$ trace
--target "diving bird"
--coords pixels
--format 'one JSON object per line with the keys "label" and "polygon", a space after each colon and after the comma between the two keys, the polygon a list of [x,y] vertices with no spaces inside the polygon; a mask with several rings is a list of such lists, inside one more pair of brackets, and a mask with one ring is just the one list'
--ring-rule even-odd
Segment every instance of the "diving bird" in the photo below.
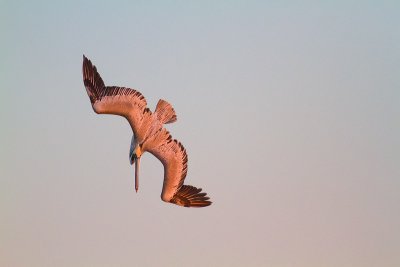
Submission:
{"label": "diving bird", "polygon": [[129,154],[129,161],[131,165],[135,164],[135,190],[138,191],[139,183],[139,169],[140,159],[144,152],[148,152],[152,154],[161,161],[164,167],[164,178],[161,198],[163,201],[186,207],[204,207],[208,206],[212,203],[207,195],[202,189],[189,185],[184,185],[184,181],[186,177],[188,168],[187,164],[188,160],[185,148],[180,142],[172,138],[169,132],[165,129],[164,124],[176,122],[177,118],[174,109],[167,101],[160,99],[158,102],[154,113],[151,112],[144,97],[139,91],[125,87],[109,86],[105,85],[96,68],[89,59],[83,56],[83,81],[93,109],[98,114],[111,114],[123,116],[128,120],[133,132]]}

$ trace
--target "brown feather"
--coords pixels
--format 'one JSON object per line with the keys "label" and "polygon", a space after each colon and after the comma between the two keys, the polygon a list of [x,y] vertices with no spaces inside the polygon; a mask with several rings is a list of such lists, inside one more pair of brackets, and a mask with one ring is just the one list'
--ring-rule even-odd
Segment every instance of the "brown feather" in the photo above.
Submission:
{"label": "brown feather", "polygon": [[188,207],[205,207],[211,205],[212,203],[213,202],[209,201],[209,197],[205,197],[206,193],[205,192],[201,193],[201,188],[197,188],[193,186],[187,185],[183,185],[174,196],[170,201],[170,202],[181,206]]}

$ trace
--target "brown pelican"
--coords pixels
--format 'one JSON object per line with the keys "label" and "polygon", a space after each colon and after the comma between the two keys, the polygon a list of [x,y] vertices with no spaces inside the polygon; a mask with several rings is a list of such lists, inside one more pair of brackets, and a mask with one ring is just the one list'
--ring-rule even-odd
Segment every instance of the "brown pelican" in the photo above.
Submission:
{"label": "brown pelican", "polygon": [[83,56],[83,80],[94,111],[98,114],[111,114],[123,116],[128,120],[133,132],[129,155],[129,159],[132,166],[135,162],[135,189],[137,193],[139,182],[139,165],[142,154],[147,151],[152,154],[161,161],[164,167],[164,179],[161,197],[163,201],[186,207],[203,207],[208,206],[212,203],[206,193],[200,188],[183,184],[187,173],[187,163],[188,159],[185,149],[180,142],[172,138],[168,131],[162,125],[175,122],[177,119],[174,109],[167,101],[160,99],[158,102],[154,113],[151,112],[144,97],[139,91],[129,88],[105,85],[96,68],[89,59]]}

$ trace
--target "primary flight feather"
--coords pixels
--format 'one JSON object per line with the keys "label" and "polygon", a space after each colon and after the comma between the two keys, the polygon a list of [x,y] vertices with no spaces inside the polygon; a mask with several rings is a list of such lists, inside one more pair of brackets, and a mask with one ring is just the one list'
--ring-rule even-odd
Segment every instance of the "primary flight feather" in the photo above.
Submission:
{"label": "primary flight feather", "polygon": [[164,128],[163,124],[175,122],[177,119],[174,109],[167,101],[160,99],[153,114],[149,109],[147,103],[144,97],[139,91],[129,88],[105,85],[96,68],[89,59],[83,56],[83,81],[94,111],[98,114],[111,114],[123,116],[127,119],[133,131],[133,135],[130,148],[129,158],[131,165],[135,164],[135,190],[138,191],[139,181],[139,165],[141,156],[145,152],[149,152],[161,161],[164,167],[164,179],[161,197],[163,201],[186,207],[203,207],[208,206],[212,203],[206,193],[200,188],[183,184],[187,173],[187,163],[188,159],[185,149],[180,142],[172,138],[168,131]]}

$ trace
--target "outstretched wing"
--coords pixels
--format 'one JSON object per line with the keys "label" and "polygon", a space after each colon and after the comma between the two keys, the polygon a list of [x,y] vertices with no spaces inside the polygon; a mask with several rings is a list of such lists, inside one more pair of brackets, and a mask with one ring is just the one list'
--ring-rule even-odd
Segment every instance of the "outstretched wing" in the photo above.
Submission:
{"label": "outstretched wing", "polygon": [[111,86],[106,86],[96,68],[91,62],[90,60],[83,56],[83,80],[94,111],[99,114],[110,114],[119,115],[127,118],[136,137],[136,138],[141,139],[141,134],[139,130],[141,123],[151,114],[150,110],[146,107],[147,103],[143,95],[139,91],[132,89],[123,87]]}
{"label": "outstretched wing", "polygon": [[162,163],[164,167],[164,178],[163,187],[161,195],[162,200],[168,202],[187,207],[203,207],[211,205],[209,198],[205,192],[201,192],[203,189],[187,185],[183,185],[185,178],[186,178],[188,165],[187,164],[188,158],[185,149],[181,143],[171,137],[168,131],[164,128],[160,128],[157,134],[154,135],[153,139],[148,141],[151,144],[147,150],[159,159]]}

